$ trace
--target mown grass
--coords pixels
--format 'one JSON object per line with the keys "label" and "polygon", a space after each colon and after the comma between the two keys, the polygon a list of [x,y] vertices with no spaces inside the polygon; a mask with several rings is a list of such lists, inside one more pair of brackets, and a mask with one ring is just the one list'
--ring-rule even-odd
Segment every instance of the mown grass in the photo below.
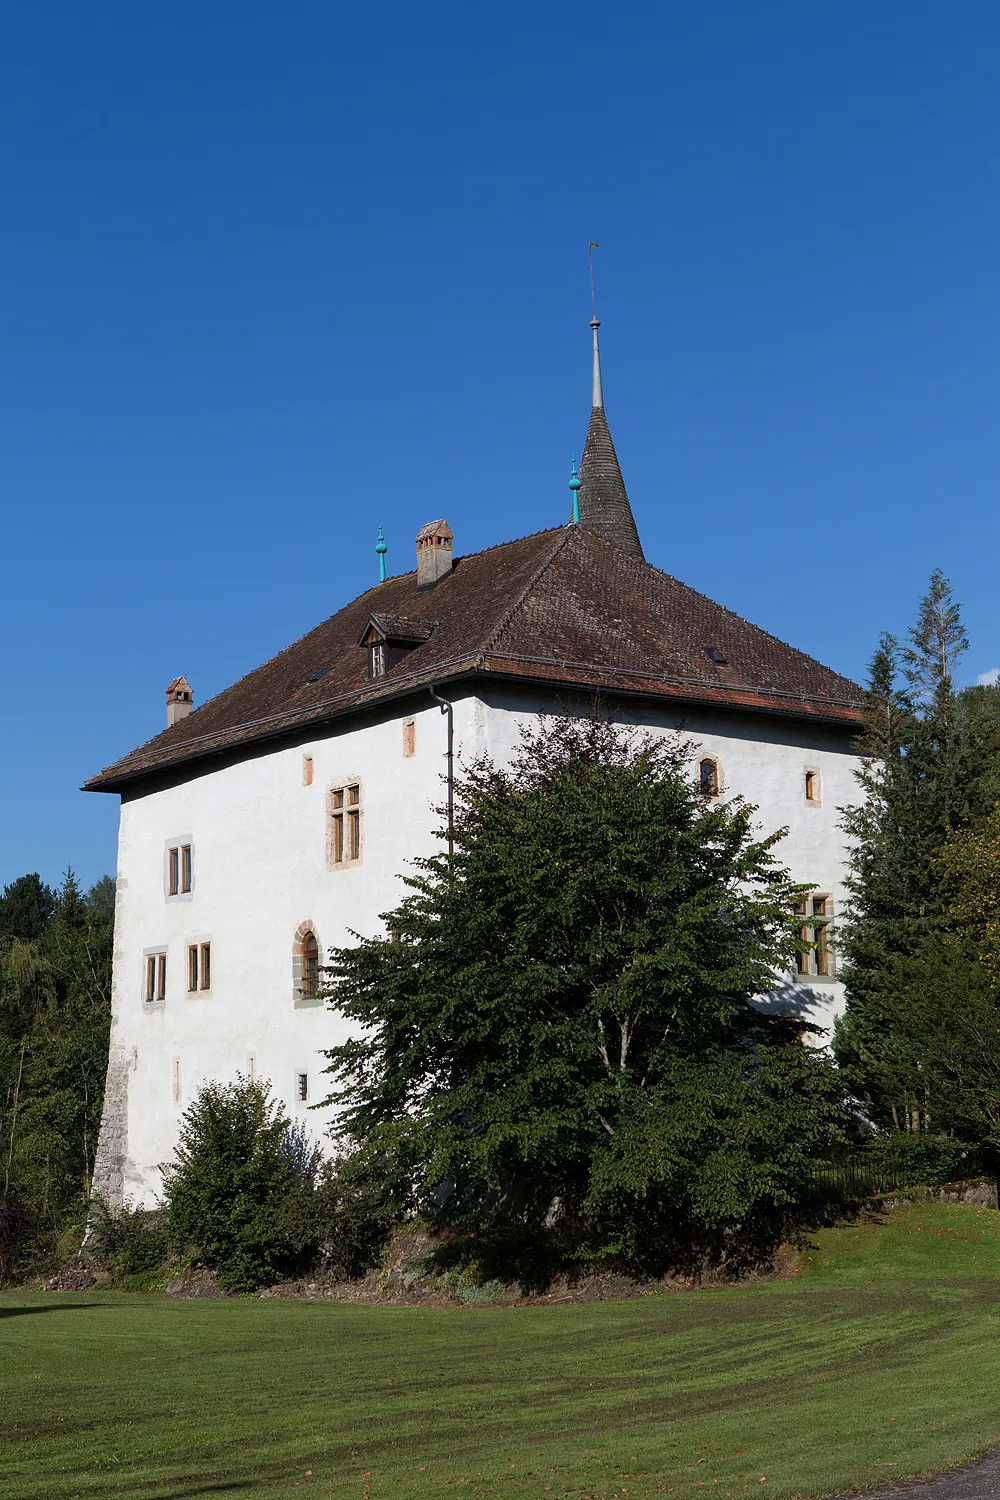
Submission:
{"label": "mown grass", "polygon": [[789,1282],[606,1303],[502,1309],[389,1309],[274,1301],[178,1302],[146,1294],[0,1293],[0,1498],[165,1497],[326,1494],[346,1497],[474,1495],[567,1496],[781,1497],[862,1488],[961,1461],[1000,1442],[1000,1215],[984,1209],[932,1205],[818,1234],[803,1276]]}

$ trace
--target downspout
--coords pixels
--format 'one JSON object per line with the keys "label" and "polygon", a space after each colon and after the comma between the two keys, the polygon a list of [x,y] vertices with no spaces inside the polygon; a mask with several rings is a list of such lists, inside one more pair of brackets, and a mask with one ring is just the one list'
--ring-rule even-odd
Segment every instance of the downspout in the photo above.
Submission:
{"label": "downspout", "polygon": [[453,703],[438,693],[433,685],[429,685],[429,693],[441,706],[441,712],[447,715],[447,747],[446,752],[448,853],[449,875],[452,869],[454,846],[454,730]]}

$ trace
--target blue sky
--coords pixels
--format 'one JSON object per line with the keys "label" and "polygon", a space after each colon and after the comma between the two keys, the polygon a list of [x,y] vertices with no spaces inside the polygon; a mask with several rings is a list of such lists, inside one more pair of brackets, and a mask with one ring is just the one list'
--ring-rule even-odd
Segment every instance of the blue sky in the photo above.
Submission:
{"label": "blue sky", "polygon": [[0,882],[35,868],[52,881],[69,861],[87,883],[114,865],[118,799],[79,793],[81,780],[161,728],[166,682],[183,671],[201,702],[335,610],[376,578],[375,533],[384,524],[392,572],[408,569],[418,526],[443,513],[465,552],[563,520],[569,459],[581,447],[589,409],[587,239],[596,239],[607,410],[649,559],[837,669],[859,677],[881,629],[905,630],[932,566],[951,576],[972,636],[965,681],[1000,665],[1000,602],[997,591],[1000,354],[999,7],[985,3],[718,3],[340,5],[176,0],[169,7],[12,0],[4,9],[0,58],[0,493],[2,497]]}

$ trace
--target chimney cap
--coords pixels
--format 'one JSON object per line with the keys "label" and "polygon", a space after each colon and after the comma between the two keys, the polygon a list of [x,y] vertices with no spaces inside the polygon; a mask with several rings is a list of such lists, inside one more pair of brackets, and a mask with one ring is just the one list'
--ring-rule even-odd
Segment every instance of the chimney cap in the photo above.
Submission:
{"label": "chimney cap", "polygon": [[417,534],[416,540],[419,546],[421,541],[426,541],[432,538],[438,538],[449,541],[453,540],[453,533],[446,520],[442,518],[425,524],[420,529]]}

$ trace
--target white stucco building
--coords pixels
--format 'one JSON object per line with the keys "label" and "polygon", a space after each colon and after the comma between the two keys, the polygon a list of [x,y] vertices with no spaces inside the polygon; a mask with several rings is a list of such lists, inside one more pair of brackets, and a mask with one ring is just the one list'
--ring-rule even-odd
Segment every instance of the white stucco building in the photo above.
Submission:
{"label": "white stucco building", "polygon": [[[170,684],[167,730],[86,783],[91,790],[121,794],[111,1053],[95,1185],[108,1201],[155,1202],[182,1112],[205,1080],[244,1073],[267,1078],[292,1115],[303,1114],[318,1135],[325,1122],[307,1110],[326,1093],[323,1052],[343,1037],[342,1025],[313,994],[316,963],[330,946],[379,929],[379,914],[399,903],[407,861],[434,848],[451,727],[455,757],[510,757],[520,723],[542,710],[586,709],[599,691],[603,710],[625,723],[688,734],[696,750],[691,769],[712,796],[741,794],[758,806],[761,828],[789,827],[780,858],[816,891],[802,920],[819,939],[843,902],[844,847],[836,809],[856,796],[852,775],[860,693],[854,684],[678,582],[645,560],[604,414],[595,328],[594,404],[580,476],[579,521],[456,559],[446,523],[429,523],[418,535],[416,569],[376,585],[281,654],[194,711],[185,679]],[[779,997],[825,1028],[843,1004],[833,955],[821,940]]]}

